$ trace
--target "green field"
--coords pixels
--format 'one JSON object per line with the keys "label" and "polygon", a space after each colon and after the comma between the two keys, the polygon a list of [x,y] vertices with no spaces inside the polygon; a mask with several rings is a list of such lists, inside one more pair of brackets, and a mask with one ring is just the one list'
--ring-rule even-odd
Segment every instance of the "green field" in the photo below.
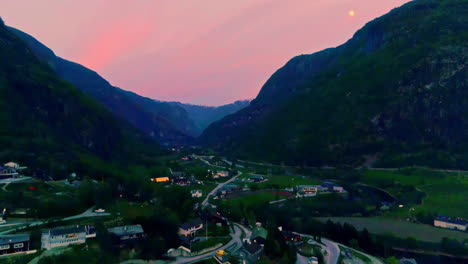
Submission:
{"label": "green field", "polygon": [[[412,206],[415,208],[414,215],[420,212],[427,213],[431,213],[448,215],[454,217],[459,217],[468,218],[468,208],[467,204],[468,198],[468,176],[464,174],[441,172],[422,169],[403,169],[399,171],[386,171],[370,170],[365,172],[361,178],[360,181],[366,184],[381,188],[394,195],[395,184],[399,184],[407,186],[413,186],[427,194],[421,205]],[[402,210],[401,216],[406,216],[409,211]]]}
{"label": "green field", "polygon": [[[322,183],[320,180],[308,177],[304,177],[291,175],[272,175],[270,176],[262,176],[267,180],[263,182],[259,183],[246,183],[250,186],[253,185],[257,185],[261,189],[273,189],[277,188],[281,189],[294,187],[298,185],[316,185]],[[257,176],[258,175],[246,174],[242,178],[248,178]]]}
{"label": "green field", "polygon": [[247,207],[255,207],[259,205],[267,203],[271,201],[275,201],[276,200],[285,198],[287,196],[280,195],[270,192],[260,192],[258,193],[250,194],[236,198],[231,199],[224,201],[223,202],[223,203],[227,203],[233,206],[240,206],[241,203]]}
{"label": "green field", "polygon": [[412,223],[406,221],[394,219],[377,217],[368,218],[356,217],[322,217],[318,220],[325,221],[330,220],[333,222],[348,223],[356,227],[356,229],[360,230],[367,228],[371,234],[391,234],[397,237],[403,238],[412,237],[418,239],[416,240],[431,242],[440,242],[442,238],[446,237],[463,241],[468,238],[468,234],[460,231],[455,231],[433,227],[428,225]]}

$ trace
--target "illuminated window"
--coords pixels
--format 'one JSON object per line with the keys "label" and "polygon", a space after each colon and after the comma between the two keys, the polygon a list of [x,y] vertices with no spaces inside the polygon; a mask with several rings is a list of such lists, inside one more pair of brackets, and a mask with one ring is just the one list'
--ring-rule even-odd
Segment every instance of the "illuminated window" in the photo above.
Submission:
{"label": "illuminated window", "polygon": [[14,248],[23,248],[24,247],[24,243],[16,243],[18,244],[14,244]]}

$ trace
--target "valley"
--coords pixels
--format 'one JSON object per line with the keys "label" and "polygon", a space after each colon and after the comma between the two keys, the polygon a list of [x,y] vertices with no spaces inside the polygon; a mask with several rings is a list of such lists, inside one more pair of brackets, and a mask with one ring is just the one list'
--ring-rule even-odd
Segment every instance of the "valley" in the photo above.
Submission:
{"label": "valley", "polygon": [[[207,264],[293,264],[405,264],[409,263],[456,264],[468,262],[468,95],[467,48],[468,2],[464,0],[413,0],[367,23],[342,45],[293,58],[271,75],[255,98],[217,106],[208,106],[161,100],[145,96],[115,86],[91,69],[58,56],[49,48],[30,35],[0,22],[0,263],[13,264],[154,264],[192,263]],[[192,84],[207,90],[226,74],[217,71],[201,77],[201,68],[188,70],[197,77]],[[160,46],[145,44],[151,37],[127,38],[137,41],[123,49],[134,50],[138,47],[154,51]],[[217,66],[225,63],[224,47],[214,51]],[[228,66],[235,72],[245,70],[248,59]],[[187,90],[183,98],[201,98],[204,92]],[[210,97],[225,100],[224,93],[235,91],[220,89]],[[158,76],[166,68],[154,62],[154,75]],[[354,19],[358,13],[352,8],[347,19]],[[175,65],[187,71],[186,60]],[[143,77],[129,69],[129,78]],[[123,36],[128,29],[122,26],[117,32]],[[182,76],[170,76],[176,85]],[[229,24],[220,26],[210,34],[220,31]]]}

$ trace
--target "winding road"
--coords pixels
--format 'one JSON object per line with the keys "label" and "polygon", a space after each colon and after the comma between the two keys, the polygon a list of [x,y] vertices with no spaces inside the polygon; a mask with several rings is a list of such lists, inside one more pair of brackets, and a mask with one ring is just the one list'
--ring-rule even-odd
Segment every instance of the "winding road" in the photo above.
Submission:
{"label": "winding road", "polygon": [[236,251],[242,247],[242,239],[243,229],[236,224],[234,226],[234,233],[230,236],[232,236],[232,240],[225,245],[213,250],[198,256],[188,257],[179,257],[173,262],[171,262],[171,264],[194,263],[205,259],[209,259],[213,257],[216,253],[218,250],[235,251]]}
{"label": "winding road", "polygon": [[[203,207],[207,205],[209,201],[209,198],[217,193],[217,191],[226,185],[234,181],[240,176],[242,175],[242,172],[238,171],[238,173],[230,179],[228,181],[221,183],[210,192],[202,202],[201,204],[202,206]],[[212,166],[220,167],[223,168],[223,167],[211,164],[210,162],[206,160],[199,156],[194,156],[206,164]]]}

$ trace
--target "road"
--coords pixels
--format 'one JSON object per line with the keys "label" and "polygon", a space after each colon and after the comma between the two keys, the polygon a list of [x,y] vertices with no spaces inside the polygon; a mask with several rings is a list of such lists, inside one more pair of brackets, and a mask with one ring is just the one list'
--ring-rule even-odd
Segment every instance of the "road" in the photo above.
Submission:
{"label": "road", "polygon": [[[241,174],[242,176],[242,172],[238,171],[237,175],[236,175],[229,180],[223,183],[218,184],[218,186],[213,189],[206,197],[201,204],[203,208],[205,206],[208,204],[209,200],[210,197],[216,194],[219,189],[232,182],[237,179]],[[205,160],[202,157],[198,156],[194,156],[206,164],[212,166],[219,167],[223,168],[223,167],[211,164],[209,161]]]}
{"label": "road", "polygon": [[304,256],[299,254],[300,253],[297,253],[297,257],[296,264],[309,264],[308,258]]}
{"label": "road", "polygon": [[213,257],[216,253],[218,250],[235,251],[239,249],[242,245],[242,237],[243,229],[237,225],[235,223],[234,228],[234,232],[232,235],[232,240],[228,243],[226,245],[198,256],[188,257],[178,257],[175,262],[171,262],[171,264],[194,263],[205,259],[209,259]]}
{"label": "road", "polygon": [[[327,264],[338,264],[338,262],[340,255],[340,250],[338,244],[330,240],[323,238],[321,238],[322,243],[325,244],[325,248],[327,252],[327,255],[325,256],[324,257]],[[314,238],[311,235],[296,233],[304,237],[312,239]]]}
{"label": "road", "polygon": [[321,240],[326,246],[328,253],[326,257],[325,255],[326,263],[331,264],[337,264],[340,256],[340,250],[337,244],[334,242],[327,239],[322,238]]}
{"label": "road", "polygon": [[238,173],[233,177],[229,180],[223,183],[218,184],[218,186],[213,189],[206,197],[203,201],[202,203],[202,207],[206,206],[208,203],[210,196],[212,196],[217,193],[218,190],[226,185],[227,185],[235,180],[241,175],[242,175],[242,172],[238,171]]}
{"label": "road", "polygon": [[82,218],[91,217],[109,216],[111,214],[106,212],[100,213],[98,213],[94,212],[94,207],[93,207],[91,208],[90,208],[81,214],[64,218],[62,220],[66,221],[71,220]]}
{"label": "road", "polygon": [[[107,213],[96,213],[93,211],[95,207],[91,207],[93,208],[90,208],[84,212],[78,215],[63,218],[61,220],[65,221],[89,217],[95,217],[108,216],[111,214]],[[0,236],[2,234],[7,234],[18,229],[22,229],[28,227],[32,227],[41,225],[45,224],[49,220],[38,220],[40,221],[25,222],[16,224],[14,228],[0,232]],[[21,226],[18,225],[23,225]]]}

